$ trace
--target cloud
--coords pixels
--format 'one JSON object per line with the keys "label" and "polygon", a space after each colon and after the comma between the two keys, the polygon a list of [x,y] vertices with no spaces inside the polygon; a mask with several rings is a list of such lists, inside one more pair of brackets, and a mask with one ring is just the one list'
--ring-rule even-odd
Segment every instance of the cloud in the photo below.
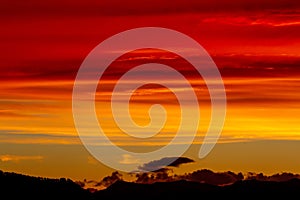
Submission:
{"label": "cloud", "polygon": [[173,170],[168,168],[162,168],[153,172],[150,172],[138,173],[135,175],[136,179],[134,182],[136,183],[140,183],[149,184],[157,182],[171,182],[176,180],[176,177],[173,176],[171,172],[173,172]]}
{"label": "cloud", "polygon": [[195,161],[189,158],[185,157],[179,157],[179,158],[175,160],[175,161],[168,165],[169,166],[178,167],[182,164],[195,162]]}
{"label": "cloud", "polygon": [[276,181],[280,182],[283,181],[287,181],[296,178],[300,179],[300,175],[298,174],[296,174],[284,172],[280,174],[279,173],[271,175],[271,176],[264,175],[263,173],[253,173],[249,172],[246,177],[245,179],[249,180],[253,180],[253,179],[261,181]]}
{"label": "cloud", "polygon": [[126,154],[122,155],[122,160],[118,162],[121,164],[135,164],[139,163],[139,160],[134,158],[130,155],[129,154]]}
{"label": "cloud", "polygon": [[236,174],[236,173],[230,171],[226,172],[214,172],[210,170],[206,169],[199,170],[189,173],[182,175],[173,174],[171,169],[163,168],[164,169],[159,171],[153,172],[147,172],[136,174],[136,180],[133,182],[147,184],[151,184],[157,182],[169,182],[183,180],[196,182],[205,183],[213,185],[218,185],[218,186],[231,184],[237,181],[242,180],[244,179],[244,175],[241,173]]}
{"label": "cloud", "polygon": [[178,167],[182,164],[191,163],[195,161],[189,158],[183,157],[166,157],[159,160],[157,160],[151,161],[142,165],[138,167],[139,170],[144,171],[154,171],[158,170],[167,166],[174,167]]}
{"label": "cloud", "polygon": [[[195,162],[195,161],[189,158],[185,157],[166,157],[161,159],[152,161],[144,164],[138,167],[139,172],[135,173],[132,173],[136,176],[134,177],[137,179],[132,182],[141,183],[167,182],[173,181],[179,178],[180,177],[176,175],[174,176],[172,175],[173,171],[171,167],[178,167],[183,164]],[[113,172],[111,176],[107,176],[101,181],[94,185],[94,186],[98,187],[105,188],[117,181],[122,179],[122,175],[116,171],[117,172]],[[134,164],[138,163],[138,160],[134,159],[129,155],[125,154],[124,153],[123,158],[120,162],[120,163],[125,164]],[[143,171],[147,171],[148,172],[143,172]]]}
{"label": "cloud", "polygon": [[94,187],[101,189],[107,188],[107,187],[111,185],[117,181],[123,180],[122,175],[123,174],[121,174],[117,171],[114,172],[109,176],[104,177],[100,182],[96,182],[94,185]]}
{"label": "cloud", "polygon": [[261,26],[280,27],[295,26],[300,25],[299,16],[299,12],[288,12],[284,11],[280,12],[274,12],[270,11],[268,12],[255,12],[254,14],[244,15],[243,16],[237,15],[220,14],[215,16],[210,16],[203,19],[202,20],[203,23],[214,23],[230,25],[237,26]]}
{"label": "cloud", "polygon": [[0,155],[0,161],[3,162],[17,162],[27,160],[41,160],[45,157],[41,156],[31,156],[15,155],[11,155],[5,154],[7,155]]}
{"label": "cloud", "polygon": [[[152,172],[145,172],[135,173],[134,176],[135,179],[131,180],[131,182],[143,184],[152,184],[158,182],[170,182],[183,180],[202,183],[219,186],[223,186],[232,184],[238,181],[247,180],[270,181],[278,181],[276,182],[288,181],[295,178],[300,179],[300,175],[291,173],[284,172],[280,174],[275,174],[268,176],[261,173],[255,173],[249,172],[245,175],[240,172],[236,173],[230,171],[222,172],[214,172],[208,169],[202,169],[194,171],[190,173],[186,173],[182,175],[174,174],[172,168],[160,168],[162,169]],[[108,187],[117,181],[123,180],[122,174],[115,170],[111,175],[104,178],[99,182],[93,181],[89,181],[85,180],[81,182],[77,182],[80,186],[91,191],[100,190],[104,189]]]}
{"label": "cloud", "polygon": [[82,181],[76,181],[77,184],[81,187],[90,191],[90,192],[94,192],[98,190],[102,190],[106,188],[111,185],[117,181],[123,180],[122,175],[117,171],[113,172],[112,173],[112,174],[103,178],[101,181],[89,180],[85,179]]}
{"label": "cloud", "polygon": [[203,183],[220,186],[229,185],[235,183],[236,181],[247,180],[271,181],[275,181],[279,182],[286,181],[296,178],[300,179],[300,175],[298,174],[289,173],[285,172],[280,174],[274,174],[270,176],[265,175],[262,173],[255,174],[257,173],[248,172],[245,176],[241,172],[235,173],[230,171],[224,172],[214,172],[210,170],[206,169],[197,170],[193,172],[184,174],[185,175],[179,175],[170,173],[170,169],[168,170],[164,170],[157,172],[148,172],[136,174],[136,180],[133,181],[137,183],[150,184],[157,182],[169,182],[183,180]]}
{"label": "cloud", "polygon": [[80,142],[77,136],[69,135],[58,133],[31,133],[26,131],[20,130],[11,130],[7,129],[9,130],[0,130],[0,142],[4,143],[23,144],[80,144]]}
{"label": "cloud", "polygon": [[185,180],[198,182],[205,183],[213,185],[224,185],[231,184],[239,180],[243,180],[244,178],[243,174],[241,173],[236,174],[230,171],[226,172],[218,172],[216,173],[210,170],[206,169],[201,169],[203,170],[198,170],[191,173],[186,174],[178,177],[180,178],[178,179],[183,179]]}

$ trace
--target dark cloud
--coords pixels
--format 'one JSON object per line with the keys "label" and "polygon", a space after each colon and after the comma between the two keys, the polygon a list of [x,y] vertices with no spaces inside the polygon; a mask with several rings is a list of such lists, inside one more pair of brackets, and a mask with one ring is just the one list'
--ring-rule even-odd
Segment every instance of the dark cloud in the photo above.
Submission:
{"label": "dark cloud", "polygon": [[96,187],[100,187],[98,186],[102,187],[101,186],[105,188],[106,187],[110,186],[111,185],[117,181],[123,180],[122,175],[123,174],[121,174],[117,171],[114,172],[109,176],[104,177],[102,180],[94,185]]}
{"label": "dark cloud", "polygon": [[169,182],[183,180],[196,182],[205,183],[218,186],[229,185],[242,180],[249,180],[270,181],[278,181],[276,182],[288,181],[296,178],[300,179],[300,174],[286,173],[276,174],[269,176],[265,175],[262,173],[252,173],[250,172],[244,175],[240,172],[236,173],[230,171],[224,172],[214,172],[210,170],[206,169],[202,169],[193,172],[182,175],[173,174],[169,171],[163,171],[155,173],[151,172],[136,174],[136,180],[133,182],[140,183],[146,183],[151,184],[157,182]]}
{"label": "dark cloud", "polygon": [[164,167],[166,168],[161,168],[152,172],[156,173],[169,173],[174,171],[170,168]]}
{"label": "dark cloud", "polygon": [[[269,181],[274,181],[281,182],[288,181],[292,179],[300,179],[300,175],[291,173],[279,173],[268,176],[261,173],[255,173],[249,172],[245,175],[240,172],[236,173],[230,171],[224,172],[214,172],[210,170],[206,169],[197,170],[193,172],[182,175],[174,174],[172,168],[160,168],[162,169],[152,172],[145,172],[135,173],[134,176],[135,179],[131,182],[142,184],[152,184],[158,182],[171,182],[184,180],[187,181],[202,183],[218,186],[230,185],[238,181],[248,180]],[[80,186],[93,191],[97,189],[103,189],[108,187],[117,181],[122,180],[122,175],[117,171],[112,173],[112,175],[104,178],[100,182],[90,181],[85,180],[82,182],[77,182]]]}
{"label": "dark cloud", "polygon": [[276,181],[280,182],[284,181],[288,181],[292,179],[296,178],[300,179],[300,175],[299,174],[287,173],[286,172],[279,174],[279,173],[271,175],[271,176],[264,175],[263,173],[248,173],[246,179],[249,180],[253,180],[253,179],[261,181]]}
{"label": "dark cloud", "polygon": [[175,161],[168,165],[168,166],[177,167],[178,167],[182,164],[195,162],[195,161],[189,158],[185,157],[179,157],[179,158],[175,160]]}
{"label": "dark cloud", "polygon": [[149,163],[146,163],[141,166],[138,167],[139,170],[144,171],[154,171],[158,170],[167,166],[174,167],[178,167],[182,164],[191,163],[195,161],[189,158],[183,157],[166,157],[159,160],[150,161]]}
{"label": "dark cloud", "polygon": [[[299,56],[285,56],[279,55],[273,52],[275,54],[270,56],[264,55],[223,54],[213,55],[212,56],[223,77],[277,77],[288,76],[292,74],[300,74],[300,68],[298,67],[300,63]],[[38,81],[45,80],[74,80],[83,58],[87,55],[83,53],[79,55],[64,55],[67,57],[60,58],[61,55],[50,55],[54,61],[49,61],[45,52],[45,58],[41,58],[24,64],[21,62],[23,54],[19,56],[14,60],[8,56],[4,59],[11,59],[11,64],[0,63],[0,68],[2,68],[2,72],[0,75],[1,80],[34,80]],[[113,62],[110,68],[104,73],[103,80],[118,80],[121,75],[133,66],[136,66],[151,62],[165,64],[174,67],[187,77],[192,78],[197,78],[191,67],[181,58],[167,59],[156,57],[149,59],[145,54],[143,59],[131,61],[127,60]],[[289,38],[297,39],[300,25],[299,27],[291,27],[287,32],[287,27],[281,30],[280,35],[278,30],[276,32],[279,36],[275,42],[279,40],[282,41],[287,33],[289,33]],[[39,92],[46,89],[50,91],[54,90],[54,86],[42,86],[37,84],[37,85],[18,88],[20,89],[24,89],[29,92]],[[71,92],[70,88],[65,87],[57,89],[61,94]],[[67,56],[82,57],[82,59],[68,59]],[[242,38],[248,38],[253,37],[245,33]],[[85,47],[87,53],[92,47]],[[255,30],[257,40],[259,31]],[[291,51],[291,49],[285,46],[285,50]],[[265,35],[275,35],[271,33],[265,33]],[[286,40],[287,43],[295,40]],[[284,52],[278,51],[278,54],[282,54]],[[128,56],[135,56],[130,54],[125,54]],[[70,47],[66,46],[66,51]],[[269,30],[274,30],[274,27]],[[44,40],[46,44],[48,41]],[[287,54],[292,54],[288,52]]]}
{"label": "dark cloud", "polygon": [[172,176],[174,175],[171,175],[172,169],[166,168],[161,168],[161,169],[154,172],[137,173],[136,176],[135,174],[136,179],[134,182],[138,183],[142,183],[146,184],[158,182],[171,182],[176,180],[177,179]]}
{"label": "dark cloud", "polygon": [[237,55],[222,55],[214,56],[213,58],[220,70],[220,71],[224,77],[280,77],[289,76],[291,73],[296,74],[300,73],[299,65],[300,61],[298,56],[277,56],[255,55],[242,55],[235,54]]}
{"label": "dark cloud", "polygon": [[232,172],[228,171],[229,172],[218,172],[216,173],[212,171],[207,169],[202,169],[204,170],[198,170],[191,173],[189,173],[179,177],[181,179],[197,182],[206,183],[213,185],[224,185],[231,184],[239,180],[243,180],[244,178],[244,176],[240,173],[236,174]]}

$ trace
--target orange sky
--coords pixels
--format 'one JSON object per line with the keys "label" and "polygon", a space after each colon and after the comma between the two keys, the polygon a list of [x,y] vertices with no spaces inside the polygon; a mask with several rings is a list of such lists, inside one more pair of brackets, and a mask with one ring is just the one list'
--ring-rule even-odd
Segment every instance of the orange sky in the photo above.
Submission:
{"label": "orange sky", "polygon": [[[8,2],[2,5],[0,23],[3,28],[0,34],[1,51],[0,58],[0,143],[3,144],[0,153],[0,168],[32,174],[55,176],[67,176],[77,178],[103,176],[109,169],[98,163],[103,172],[92,175],[86,170],[91,163],[90,155],[80,147],[82,156],[89,160],[79,166],[86,171],[79,175],[79,169],[69,173],[66,168],[67,164],[51,171],[51,167],[58,165],[52,160],[46,162],[47,156],[51,157],[48,145],[81,145],[72,119],[72,89],[77,71],[85,57],[93,48],[108,37],[121,31],[137,27],[150,26],[166,27],[186,34],[200,43],[213,58],[220,71],[225,85],[228,103],[226,121],[219,143],[233,144],[222,153],[215,149],[216,158],[221,162],[214,162],[212,158],[207,158],[207,164],[200,165],[216,169],[257,170],[263,169],[268,172],[277,169],[276,155],[272,154],[265,160],[264,165],[257,161],[250,163],[248,168],[231,159],[227,168],[221,161],[234,148],[234,143],[255,142],[268,140],[281,141],[284,147],[284,141],[298,141],[300,137],[300,67],[300,15],[299,4],[295,1],[278,1],[274,2],[266,0],[256,3],[249,1],[228,0],[224,3],[193,1],[189,3],[182,1],[176,1],[171,5],[158,1],[142,4],[134,1],[122,6],[116,1],[101,3],[94,1],[69,5],[67,2],[53,1],[40,4],[32,0],[32,7],[22,3],[16,5]],[[171,138],[178,122],[176,101],[170,92],[163,88],[149,86],[140,89],[132,100],[131,111],[138,123],[145,124],[149,119],[144,116],[147,111],[144,106],[156,102],[163,102],[168,112],[168,122],[163,137],[158,137],[152,142],[138,142],[128,139],[114,128],[111,122],[105,124],[117,144],[128,146],[163,145]],[[197,94],[200,98],[201,118],[199,132],[194,144],[200,144],[209,121],[210,109],[206,87],[198,83],[200,89]],[[141,63],[149,61],[149,51],[128,55],[131,60],[120,61],[124,67],[132,62]],[[285,162],[289,165],[283,167],[278,164],[278,171],[283,170],[300,172],[300,168],[294,162]],[[108,112],[100,109],[104,93],[98,92],[96,105],[99,118]],[[113,69],[107,75],[105,80],[108,87],[118,76],[119,71]],[[240,153],[259,157],[259,153],[249,147]],[[40,144],[43,151],[24,150],[22,145],[29,145],[29,150]],[[150,56],[150,60],[155,61],[161,59],[161,54],[153,52]],[[189,75],[190,71],[180,65],[180,60],[175,59],[177,67]],[[296,157],[300,149],[289,150],[291,155]],[[61,162],[65,158],[61,156],[57,162]],[[10,145],[19,150],[11,150]],[[271,146],[275,152],[276,145]],[[196,77],[189,76],[194,81]],[[187,154],[192,155],[193,150]],[[43,166],[42,170],[37,166]]]}

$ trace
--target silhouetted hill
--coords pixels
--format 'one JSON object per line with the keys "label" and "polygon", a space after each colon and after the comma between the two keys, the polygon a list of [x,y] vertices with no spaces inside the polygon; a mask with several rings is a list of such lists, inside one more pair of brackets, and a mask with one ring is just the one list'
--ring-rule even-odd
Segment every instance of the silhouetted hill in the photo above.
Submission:
{"label": "silhouetted hill", "polygon": [[300,179],[293,179],[284,182],[266,181],[248,180],[238,181],[232,185],[222,186],[216,186],[208,184],[183,180],[171,182],[158,182],[151,184],[145,184],[120,181],[116,182],[106,189],[92,193],[82,188],[71,180],[62,178],[60,179],[53,179],[27,176],[14,173],[9,173],[0,171],[0,199],[7,199],[78,199],[86,200],[133,199],[176,199],[197,198],[201,199],[203,196],[229,198],[233,199],[256,198],[260,199],[262,197],[280,197],[284,195],[284,197],[299,197],[300,193]]}
{"label": "silhouetted hill", "polygon": [[37,177],[34,177],[12,173],[4,172],[0,171],[0,199],[41,199],[39,200],[46,199],[87,199],[90,197],[90,193],[88,191],[84,190],[77,184],[72,181],[73,180],[63,178],[59,179],[53,179]]}

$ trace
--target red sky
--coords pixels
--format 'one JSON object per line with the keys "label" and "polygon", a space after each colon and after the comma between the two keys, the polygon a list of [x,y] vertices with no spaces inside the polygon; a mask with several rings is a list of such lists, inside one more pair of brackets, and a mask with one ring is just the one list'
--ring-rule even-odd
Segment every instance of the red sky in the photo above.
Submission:
{"label": "red sky", "polygon": [[[242,75],[249,74],[245,67],[260,68],[251,75],[259,75],[264,72],[261,65],[266,63],[263,68],[269,68],[269,64],[275,69],[273,73],[277,74],[286,73],[286,67],[290,73],[299,73],[299,69],[293,65],[299,65],[299,41],[300,15],[299,10],[300,4],[296,1],[260,1],[256,3],[252,1],[244,1],[228,0],[221,3],[217,1],[204,2],[200,1],[175,1],[171,3],[156,1],[131,1],[124,3],[117,1],[86,1],[82,2],[60,1],[49,1],[43,4],[38,1],[15,2],[8,1],[1,4],[1,25],[2,29],[0,34],[1,46],[1,79],[53,79],[73,79],[82,61],[92,48],[108,37],[121,31],[142,26],[156,26],[174,29],[182,32],[197,40],[212,56],[217,56],[216,61],[219,67],[225,66],[231,68],[238,68],[243,67]],[[224,75],[227,75],[228,69],[224,69]],[[255,56],[254,60],[247,57]],[[276,67],[271,62],[277,62]],[[235,62],[235,66],[229,66]]]}

